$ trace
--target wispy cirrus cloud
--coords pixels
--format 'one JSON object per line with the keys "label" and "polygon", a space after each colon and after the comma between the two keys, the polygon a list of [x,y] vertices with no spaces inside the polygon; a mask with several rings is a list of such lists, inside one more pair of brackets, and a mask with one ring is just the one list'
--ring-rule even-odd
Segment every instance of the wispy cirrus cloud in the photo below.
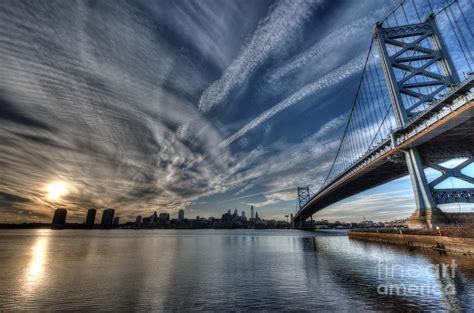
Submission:
{"label": "wispy cirrus cloud", "polygon": [[333,52],[337,49],[342,46],[348,41],[358,37],[369,28],[385,14],[389,7],[389,5],[359,19],[357,19],[346,25],[337,29],[318,41],[311,47],[268,74],[269,78],[269,83],[274,83],[302,68],[306,65],[316,61],[325,60],[323,56]]}
{"label": "wispy cirrus cloud", "polygon": [[[347,101],[353,91],[335,89],[338,85],[356,77],[362,66],[360,56],[365,48],[347,40],[356,31],[345,24],[352,25],[370,38],[370,25],[365,19],[374,7],[380,8],[378,0],[363,0],[353,3],[316,0],[310,1],[181,1],[140,2],[114,1],[92,5],[87,2],[44,2],[36,4],[6,0],[0,7],[0,188],[0,221],[48,220],[54,208],[64,206],[69,209],[68,220],[81,222],[88,207],[115,207],[124,220],[156,211],[176,212],[179,208],[216,213],[222,212],[222,205],[255,203],[266,217],[286,210],[295,186],[321,183],[330,165],[347,117]],[[55,181],[66,182],[70,192],[58,203],[45,198],[45,185]],[[340,38],[335,46],[324,37],[332,33]],[[297,106],[316,98],[322,106]],[[285,110],[290,114],[284,122],[274,117]],[[224,114],[212,109],[229,102]],[[255,136],[257,127],[262,127],[262,137]],[[330,103],[341,102],[337,110]],[[248,80],[256,83],[247,87]],[[324,62],[318,60],[328,55]]]}
{"label": "wispy cirrus cloud", "polygon": [[241,128],[235,133],[228,137],[218,145],[218,148],[222,148],[227,146],[261,124],[282,111],[296,104],[305,98],[314,94],[326,88],[329,88],[341,82],[351,76],[361,71],[363,64],[363,56],[359,56],[345,64],[335,69],[314,82],[307,85],[274,106],[257,116]]}
{"label": "wispy cirrus cloud", "polygon": [[302,28],[304,24],[309,18],[314,8],[322,3],[322,0],[288,1],[284,0],[278,2],[271,10],[269,14],[262,19],[248,44],[244,47],[239,55],[224,72],[221,78],[209,86],[202,95],[199,101],[199,108],[203,113],[208,111],[225,100],[234,89],[240,86],[272,55],[276,55],[288,49],[288,45],[293,41],[295,37],[301,35]]}

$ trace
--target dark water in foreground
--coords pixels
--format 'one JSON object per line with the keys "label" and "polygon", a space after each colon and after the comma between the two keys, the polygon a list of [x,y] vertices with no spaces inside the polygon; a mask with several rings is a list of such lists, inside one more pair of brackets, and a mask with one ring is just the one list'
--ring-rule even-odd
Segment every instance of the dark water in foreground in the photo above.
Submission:
{"label": "dark water in foreground", "polygon": [[[447,309],[473,311],[474,307],[474,259],[460,258],[455,260],[457,268],[440,279],[431,264],[452,263],[452,258],[417,252],[410,252],[402,248],[350,240],[341,234],[280,230],[122,230],[102,231],[64,230],[60,231],[42,230],[1,230],[0,235],[0,311],[91,310],[126,311],[153,310],[180,311],[211,310],[215,311],[232,310],[352,310],[393,310],[408,309],[431,310]],[[389,284],[398,288],[390,291]]]}

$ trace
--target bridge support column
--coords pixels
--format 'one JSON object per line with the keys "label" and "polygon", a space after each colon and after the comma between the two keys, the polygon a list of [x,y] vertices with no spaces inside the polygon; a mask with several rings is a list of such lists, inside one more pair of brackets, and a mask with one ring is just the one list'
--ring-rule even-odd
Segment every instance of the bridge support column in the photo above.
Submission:
{"label": "bridge support column", "polygon": [[429,185],[425,175],[423,165],[419,154],[416,148],[412,148],[405,152],[405,156],[415,198],[416,206],[416,211],[412,215],[408,221],[409,228],[432,228],[434,224],[444,223],[444,216],[440,209],[436,207],[436,203],[433,199]]}
{"label": "bridge support column", "polygon": [[[377,23],[374,29],[373,34],[378,45],[385,77],[390,95],[395,118],[399,128],[405,127],[409,121],[420,113],[426,105],[430,105],[439,93],[448,90],[452,84],[459,83],[459,78],[437,27],[434,14],[430,14],[424,22],[415,24],[401,25],[393,27],[384,27],[382,22]],[[443,213],[437,208],[424,172],[420,156],[416,149],[409,149],[405,154],[406,161],[411,179],[416,202],[416,211],[410,218],[410,227],[432,227],[433,223],[440,224]],[[395,136],[392,136],[392,148],[396,147]],[[428,48],[424,43],[427,39],[432,43]],[[433,64],[437,65],[440,71],[434,69]],[[424,79],[417,80],[421,75]],[[413,101],[405,101],[409,98]]]}

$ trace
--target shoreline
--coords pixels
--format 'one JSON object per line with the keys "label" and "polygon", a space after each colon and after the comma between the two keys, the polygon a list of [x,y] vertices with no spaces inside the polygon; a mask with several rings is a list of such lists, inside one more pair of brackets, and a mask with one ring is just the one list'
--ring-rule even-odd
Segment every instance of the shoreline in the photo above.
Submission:
{"label": "shoreline", "polygon": [[386,244],[401,245],[406,246],[408,250],[420,249],[437,251],[443,254],[453,254],[474,257],[474,238],[449,237],[447,236],[421,235],[387,233],[349,231],[348,236],[350,240],[359,240],[375,242]]}

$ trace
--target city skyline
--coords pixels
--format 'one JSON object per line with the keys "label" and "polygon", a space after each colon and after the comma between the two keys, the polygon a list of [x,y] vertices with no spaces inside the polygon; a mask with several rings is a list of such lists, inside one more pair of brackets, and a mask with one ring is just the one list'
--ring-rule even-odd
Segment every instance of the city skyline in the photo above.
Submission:
{"label": "city skyline", "polygon": [[[56,207],[68,207],[68,220],[80,221],[88,208],[116,207],[123,210],[122,218],[131,219],[150,210],[165,211],[174,214],[183,208],[192,215],[211,216],[226,208],[253,206],[266,218],[275,218],[296,212],[296,187],[310,185],[314,194],[327,175],[346,122],[362,68],[373,24],[387,14],[398,1],[263,1],[239,3],[215,1],[204,2],[120,3],[45,3],[35,6],[12,1],[0,9],[1,24],[14,32],[1,34],[0,100],[2,183],[0,187],[0,222],[50,221]],[[389,220],[409,216],[415,209],[409,178],[405,177],[342,201],[317,214],[316,219],[360,221],[365,216],[375,220]],[[451,209],[472,211],[473,205],[453,205]],[[398,202],[390,201],[396,195]]]}
{"label": "city skyline", "polygon": [[226,212],[222,213],[220,217],[208,216],[185,217],[184,209],[180,209],[176,217],[171,216],[168,212],[155,212],[148,216],[137,215],[134,221],[122,221],[114,208],[103,209],[101,218],[96,221],[97,209],[93,208],[88,209],[85,219],[82,223],[76,223],[67,220],[67,208],[59,208],[54,211],[53,217],[51,223],[11,224],[0,224],[0,226],[16,228],[43,228],[47,227],[53,229],[113,229],[111,228],[130,229],[214,229],[299,229],[328,229],[332,228],[337,229],[379,228],[392,227],[397,224],[404,228],[406,220],[400,220],[381,222],[375,222],[364,218],[363,222],[342,221],[338,220],[333,222],[323,219],[319,220],[298,221],[293,214],[287,215],[279,219],[266,219],[260,216],[252,205],[250,208],[250,216],[247,216],[244,209],[239,213],[236,207],[232,213],[230,209]]}
{"label": "city skyline", "polygon": [[[115,208],[105,208],[101,209],[93,208],[89,208],[83,218],[82,223],[87,227],[91,227],[95,225],[110,226],[114,221],[121,217],[115,213],[117,213]],[[58,208],[54,210],[52,223],[51,225],[70,223],[72,221],[66,221],[67,212],[67,208]],[[158,219],[160,215],[167,215],[167,219],[182,221],[186,219],[193,219],[193,217],[185,217],[185,209],[181,209],[176,213],[176,217],[174,217],[168,212],[160,212],[154,211],[153,215]],[[254,211],[254,207],[250,205],[249,209],[250,215],[248,219],[252,220],[257,217],[258,219],[258,211]],[[232,214],[246,219],[246,210],[242,209],[239,214],[238,208],[234,208],[234,213]],[[141,220],[146,217],[138,214],[134,219],[136,221]],[[203,218],[217,218],[211,215],[212,216],[200,216]],[[97,215],[98,209],[101,216],[100,223],[96,223],[99,221],[99,215]],[[279,220],[284,220],[287,216],[281,216]],[[126,223],[134,221],[132,219],[125,221],[121,220]],[[82,222],[74,221],[71,223],[79,224]],[[226,211],[230,214],[231,208]],[[61,216],[59,219],[62,222],[58,222],[58,217]],[[105,222],[103,221],[107,218],[109,221]],[[199,215],[194,218],[199,219]],[[109,215],[109,217],[105,216]]]}

